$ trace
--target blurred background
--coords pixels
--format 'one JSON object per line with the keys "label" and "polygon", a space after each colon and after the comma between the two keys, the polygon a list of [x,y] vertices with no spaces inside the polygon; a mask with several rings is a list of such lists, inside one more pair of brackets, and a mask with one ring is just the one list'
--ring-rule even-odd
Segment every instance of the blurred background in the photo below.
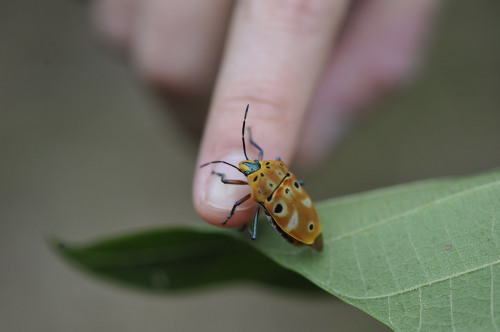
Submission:
{"label": "blurred background", "polygon": [[[183,135],[162,104],[134,76],[126,64],[99,47],[89,32],[86,9],[83,3],[61,0],[45,1],[28,0],[24,1],[2,1],[0,8],[0,331],[187,331],[191,330],[230,331],[237,327],[241,330],[388,330],[367,315],[332,298],[292,294],[248,284],[232,285],[171,296],[153,295],[110,285],[81,273],[61,260],[48,247],[46,240],[55,236],[77,243],[137,230],[172,225],[199,225],[203,223],[193,211],[190,192],[196,154],[196,142]],[[490,0],[474,1],[456,0],[446,2],[433,37],[424,68],[415,83],[384,102],[360,121],[319,171],[299,174],[307,180],[309,193],[317,200],[399,183],[434,177],[467,175],[500,166],[500,2]]]}

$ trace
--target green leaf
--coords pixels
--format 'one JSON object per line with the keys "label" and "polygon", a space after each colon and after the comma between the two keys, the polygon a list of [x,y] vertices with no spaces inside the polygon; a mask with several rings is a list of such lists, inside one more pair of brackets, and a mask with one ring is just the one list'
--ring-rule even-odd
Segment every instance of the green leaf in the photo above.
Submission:
{"label": "green leaf", "polygon": [[498,222],[500,214],[500,171],[459,179],[435,180],[403,185],[326,201],[317,205],[323,228],[325,246],[322,254],[305,247],[293,247],[286,242],[270,227],[261,224],[258,239],[249,246],[246,237],[214,228],[212,232],[181,230],[163,230],[122,237],[81,248],[62,246],[61,251],[67,258],[94,273],[130,284],[153,290],[174,290],[235,280],[253,280],[267,284],[308,289],[310,285],[293,273],[283,269],[266,258],[262,253],[270,257],[279,264],[299,273],[326,291],[363,310],[396,330],[455,330],[459,331],[498,330],[500,326],[500,232]]}
{"label": "green leaf", "polygon": [[301,275],[282,267],[244,242],[230,235],[218,232],[178,228],[151,231],[104,240],[87,246],[71,246],[55,240],[53,245],[65,258],[87,271],[100,277],[126,285],[154,292],[169,292],[235,281],[245,281],[258,282],[274,286],[291,288],[299,290],[320,290]]}
{"label": "green leaf", "polygon": [[324,231],[325,251],[319,254],[307,248],[294,248],[280,241],[275,234],[266,231],[258,243],[258,248],[279,263],[303,275],[326,291],[363,310],[396,330],[460,330],[464,331],[495,330],[500,329],[500,223],[500,171],[459,179],[424,181],[322,202],[318,208]]}

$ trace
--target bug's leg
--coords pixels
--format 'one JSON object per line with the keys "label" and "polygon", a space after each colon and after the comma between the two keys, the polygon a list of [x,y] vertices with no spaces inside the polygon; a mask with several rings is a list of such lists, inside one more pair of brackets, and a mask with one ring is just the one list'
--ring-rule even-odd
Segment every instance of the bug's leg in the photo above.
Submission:
{"label": "bug's leg", "polygon": [[257,227],[258,219],[260,211],[260,205],[257,205],[256,211],[254,217],[251,229],[249,229],[251,238],[253,240],[255,240],[257,236]]}
{"label": "bug's leg", "polygon": [[258,159],[259,161],[263,159],[263,155],[264,153],[261,147],[254,142],[252,138],[251,128],[249,126],[248,130],[249,134],[249,140],[252,145],[259,150],[259,155]]}
{"label": "bug's leg", "polygon": [[248,182],[241,180],[230,180],[226,179],[224,174],[213,171],[212,170],[212,174],[219,176],[221,178],[221,182],[225,184],[242,185],[248,185]]}
{"label": "bug's leg", "polygon": [[298,180],[298,181],[300,185],[300,186],[304,186],[305,182],[302,180]]}
{"label": "bug's leg", "polygon": [[280,157],[276,157],[276,161],[281,161],[281,158]]}
{"label": "bug's leg", "polygon": [[236,207],[237,207],[246,201],[251,197],[251,193],[249,194],[248,194],[242,198],[235,202],[229,214],[224,222],[222,222],[222,225],[225,225],[230,219],[234,214]]}

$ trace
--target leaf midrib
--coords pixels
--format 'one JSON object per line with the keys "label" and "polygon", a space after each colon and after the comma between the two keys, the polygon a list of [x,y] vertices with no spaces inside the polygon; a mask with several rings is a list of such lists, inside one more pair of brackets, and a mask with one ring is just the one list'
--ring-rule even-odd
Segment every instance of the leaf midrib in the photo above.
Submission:
{"label": "leaf midrib", "polygon": [[499,260],[492,262],[470,269],[444,277],[438,278],[421,284],[398,291],[385,294],[370,296],[357,296],[345,294],[338,290],[328,286],[327,284],[317,280],[310,274],[306,272],[308,271],[303,271],[304,275],[307,275],[311,280],[315,280],[321,285],[328,289],[329,291],[333,292],[339,296],[354,300],[367,300],[380,299],[399,295],[416,290],[420,288],[429,286],[436,283],[454,279],[455,278],[487,268],[492,267],[500,263],[500,258]]}
{"label": "leaf midrib", "polygon": [[495,182],[481,185],[437,199],[433,201],[423,204],[417,207],[404,212],[392,217],[379,221],[367,226],[365,226],[349,232],[324,241],[325,244],[329,243],[333,243],[340,240],[351,237],[355,235],[380,226],[388,223],[392,221],[400,219],[410,215],[421,211],[431,207],[457,198],[468,195],[480,190],[495,186],[496,185],[500,185],[500,180]]}

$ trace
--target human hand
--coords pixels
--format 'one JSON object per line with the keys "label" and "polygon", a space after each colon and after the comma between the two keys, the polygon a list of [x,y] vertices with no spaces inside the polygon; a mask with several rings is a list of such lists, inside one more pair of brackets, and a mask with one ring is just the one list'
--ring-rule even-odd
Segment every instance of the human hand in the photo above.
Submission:
{"label": "human hand", "polygon": [[[121,0],[93,0],[93,11],[97,30],[113,45],[128,54],[142,76],[156,88],[183,104],[182,120],[192,127],[203,116],[185,109],[203,109],[202,104],[212,98],[199,154],[199,164],[214,160],[225,160],[234,164],[244,159],[241,144],[241,127],[244,108],[250,103],[247,125],[252,127],[254,139],[264,148],[266,160],[279,156],[288,163],[293,157],[306,166],[318,163],[338,140],[356,113],[411,78],[439,1],[426,0],[414,1],[389,0],[367,1],[324,1],[263,0],[247,1],[215,0],[211,1]],[[196,170],[193,191],[193,199],[198,213],[209,222],[220,225],[235,201],[249,192],[248,187],[223,185],[208,167]],[[253,211],[249,204],[241,207],[227,226],[240,226],[250,220]],[[215,169],[237,179],[240,174],[218,164]],[[253,157],[256,151],[248,152]]]}

